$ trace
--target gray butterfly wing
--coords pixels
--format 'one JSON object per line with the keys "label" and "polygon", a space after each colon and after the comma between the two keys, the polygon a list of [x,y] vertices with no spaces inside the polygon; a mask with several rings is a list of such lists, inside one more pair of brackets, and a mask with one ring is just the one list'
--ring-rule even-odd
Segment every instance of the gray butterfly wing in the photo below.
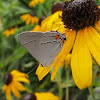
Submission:
{"label": "gray butterfly wing", "polygon": [[32,56],[44,66],[50,66],[51,64],[54,60],[56,56],[61,50],[61,45],[60,41],[57,41],[54,36],[55,36],[56,32],[43,32],[45,33],[39,32],[34,32],[28,31],[30,32],[26,32],[22,33],[18,36],[19,40],[23,46],[27,49]]}

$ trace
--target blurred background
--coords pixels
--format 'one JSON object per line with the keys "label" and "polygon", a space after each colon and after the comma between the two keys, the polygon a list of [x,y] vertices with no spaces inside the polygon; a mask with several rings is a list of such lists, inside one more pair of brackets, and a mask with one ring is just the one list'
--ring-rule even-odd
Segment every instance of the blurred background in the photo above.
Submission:
{"label": "blurred background", "polygon": [[[27,73],[31,71],[31,73],[29,73],[30,84],[24,84],[25,87],[27,87],[27,91],[23,92],[21,92],[22,98],[25,94],[29,93],[42,92],[51,92],[58,96],[59,96],[59,88],[58,90],[59,84],[57,84],[57,79],[55,78],[54,82],[51,82],[50,79],[50,74],[49,74],[41,81],[39,81],[35,73],[38,66],[38,62],[25,50],[19,42],[18,39],[18,34],[24,31],[29,31],[33,29],[38,23],[38,21],[39,19],[44,17],[45,18],[51,15],[51,8],[54,3],[59,2],[63,2],[66,0],[41,0],[41,2],[35,4],[30,0],[0,0],[0,100],[6,100],[5,94],[2,91],[3,82],[3,78],[5,74],[10,72],[15,69],[25,73]],[[60,68],[57,74],[61,77],[61,84],[63,92],[62,93],[63,100],[65,100],[66,94],[66,88],[70,87],[69,88],[69,100],[91,100],[90,94],[88,89],[79,90],[75,85],[75,84],[72,78],[70,69],[71,68],[67,69],[70,73],[70,78],[69,82],[66,82],[66,71],[66,67],[62,67],[64,68]],[[93,69],[95,81],[94,79],[93,83],[93,87],[95,95],[97,99],[95,100],[100,100],[100,75],[97,68],[98,65],[94,62]],[[13,94],[12,96],[12,100],[18,100]],[[100,4],[100,0],[94,0],[96,1],[99,6]],[[35,16],[35,18],[31,17],[34,16]],[[23,17],[24,15],[24,19]],[[34,21],[35,19],[35,23]]]}

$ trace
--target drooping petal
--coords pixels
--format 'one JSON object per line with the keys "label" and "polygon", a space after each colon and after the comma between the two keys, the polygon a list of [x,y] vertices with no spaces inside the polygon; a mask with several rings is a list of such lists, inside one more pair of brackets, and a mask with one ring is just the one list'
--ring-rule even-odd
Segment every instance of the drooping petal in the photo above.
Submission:
{"label": "drooping petal", "polygon": [[10,84],[11,91],[12,91],[14,95],[18,98],[22,97],[21,96],[17,88],[13,86],[15,85],[13,84],[14,83]]}
{"label": "drooping petal", "polygon": [[84,31],[82,30],[80,30],[77,35],[75,43],[73,48],[71,62],[71,66],[73,77],[77,86],[81,89],[85,88],[90,86],[92,82],[92,59],[88,48],[85,42],[84,37]]}
{"label": "drooping petal", "polygon": [[11,100],[11,91],[9,85],[6,89],[6,96],[7,100]]}
{"label": "drooping petal", "polygon": [[99,65],[100,65],[100,36],[98,32],[92,27],[88,27],[90,28],[86,28],[85,31],[85,39],[88,47],[91,53]]}
{"label": "drooping petal", "polygon": [[57,56],[56,61],[54,65],[54,67],[51,77],[52,82],[53,81],[57,72],[59,68],[62,64],[62,63],[65,59],[72,48],[73,44],[74,44],[75,36],[75,31],[72,31],[68,34],[71,36],[68,36],[68,38],[63,47],[59,55]]}
{"label": "drooping petal", "polygon": [[13,79],[15,81],[16,81],[28,83],[30,83],[30,82],[27,78],[23,77],[18,77]]}
{"label": "drooping petal", "polygon": [[4,84],[3,89],[2,88],[3,92],[5,92],[5,91],[7,87],[8,86]]}
{"label": "drooping petal", "polygon": [[60,62],[58,62],[55,66],[51,75],[51,81],[53,81],[59,69],[60,66],[61,68],[62,63]]}
{"label": "drooping petal", "polygon": [[45,77],[49,72],[52,68],[50,67],[45,67],[47,66],[42,67],[40,63],[36,72],[36,74],[38,77],[39,81],[43,79],[43,77]]}
{"label": "drooping petal", "polygon": [[28,14],[24,14],[26,15],[23,15],[19,18],[22,19],[24,21],[28,19],[30,15]]}
{"label": "drooping petal", "polygon": [[13,86],[17,88],[17,89],[21,91],[25,91],[26,89],[22,84],[16,81],[13,81]]}
{"label": "drooping petal", "polygon": [[71,54],[68,54],[65,60],[65,65],[67,68],[69,63],[70,65],[71,59]]}
{"label": "drooping petal", "polygon": [[30,24],[30,23],[32,19],[30,16],[26,21],[26,25]]}
{"label": "drooping petal", "polygon": [[27,77],[28,79],[28,75],[17,70],[13,70],[11,73],[15,79],[15,77]]}

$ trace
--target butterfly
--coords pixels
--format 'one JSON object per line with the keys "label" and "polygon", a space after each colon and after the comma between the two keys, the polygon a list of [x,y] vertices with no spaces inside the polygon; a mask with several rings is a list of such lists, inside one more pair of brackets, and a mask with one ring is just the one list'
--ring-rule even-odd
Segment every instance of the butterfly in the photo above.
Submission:
{"label": "butterfly", "polygon": [[66,37],[65,35],[60,33],[61,32],[55,31],[40,32],[28,31],[26,32],[24,32],[18,35],[18,39],[20,42],[27,50],[37,61],[41,63],[42,66],[46,66],[48,67],[52,64],[55,59],[55,58],[60,52],[63,46],[65,41],[66,41]]}

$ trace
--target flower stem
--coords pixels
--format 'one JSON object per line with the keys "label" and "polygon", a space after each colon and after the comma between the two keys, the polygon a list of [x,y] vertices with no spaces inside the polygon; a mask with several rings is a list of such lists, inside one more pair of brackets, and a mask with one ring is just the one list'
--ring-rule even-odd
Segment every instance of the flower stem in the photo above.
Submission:
{"label": "flower stem", "polygon": [[[69,70],[70,72],[69,68],[66,68],[66,80],[69,81]],[[64,100],[69,100],[69,87],[67,87],[66,90],[66,99]]]}
{"label": "flower stem", "polygon": [[59,94],[60,100],[62,100],[62,96],[63,88],[62,90],[61,86],[59,86]]}
{"label": "flower stem", "polygon": [[88,88],[91,96],[93,100],[95,99],[95,97],[92,86],[91,86]]}
{"label": "flower stem", "polygon": [[100,66],[98,64],[98,68],[100,74]]}
{"label": "flower stem", "polygon": [[63,90],[61,86],[61,77],[58,73],[57,77],[58,85],[59,96],[59,100],[62,100],[63,94]]}

